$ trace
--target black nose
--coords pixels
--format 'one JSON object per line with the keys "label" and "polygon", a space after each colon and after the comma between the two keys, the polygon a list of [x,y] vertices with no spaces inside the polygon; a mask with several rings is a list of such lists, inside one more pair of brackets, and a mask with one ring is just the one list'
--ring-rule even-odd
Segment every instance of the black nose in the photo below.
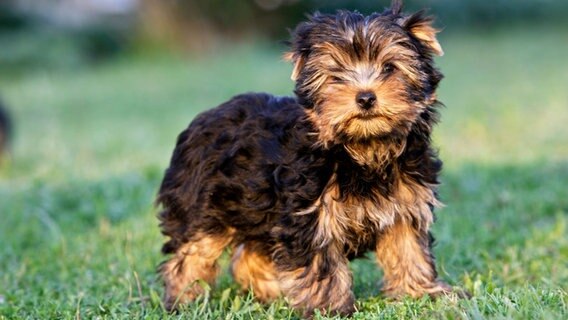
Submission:
{"label": "black nose", "polygon": [[370,109],[371,108],[375,105],[376,100],[376,96],[373,92],[365,91],[366,92],[361,92],[357,94],[356,99],[358,106],[366,110]]}

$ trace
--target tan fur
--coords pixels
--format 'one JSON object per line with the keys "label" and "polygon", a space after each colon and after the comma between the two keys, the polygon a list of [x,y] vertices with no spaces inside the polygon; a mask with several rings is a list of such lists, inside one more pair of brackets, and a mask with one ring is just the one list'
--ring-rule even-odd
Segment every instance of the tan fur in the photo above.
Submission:
{"label": "tan fur", "polygon": [[284,54],[283,59],[286,61],[293,62],[294,64],[293,70],[290,77],[292,81],[296,81],[302,68],[303,68],[305,63],[305,59],[303,57],[299,56],[296,55],[291,52],[288,52]]}
{"label": "tan fur", "polygon": [[[403,84],[397,80],[397,73],[404,73],[410,79],[416,79],[414,71],[409,68],[413,57],[409,55],[406,59],[404,52],[408,51],[392,44],[393,52],[387,51],[381,55],[378,61],[365,63],[358,63],[349,66],[347,70],[339,68],[340,64],[344,68],[343,63],[349,62],[340,59],[341,55],[337,53],[333,53],[340,56],[332,59],[325,55],[311,59],[308,63],[316,65],[323,70],[344,70],[340,72],[313,73],[310,84],[321,89],[321,94],[324,98],[320,103],[318,108],[308,111],[308,117],[317,126],[320,143],[325,146],[338,142],[339,133],[347,134],[355,140],[392,134],[396,127],[395,135],[407,135],[412,125],[423,110],[424,106],[409,103]],[[378,98],[377,107],[363,116],[355,98],[358,93],[364,91],[372,91]],[[398,67],[390,77],[381,76],[381,70],[388,62]],[[393,59],[395,49],[402,50],[402,54]],[[333,80],[334,77],[342,79],[339,83]]]}
{"label": "tan fur", "polygon": [[414,297],[419,297],[426,294],[433,295],[447,293],[451,292],[451,287],[436,279],[437,275],[435,269],[433,258],[430,251],[427,231],[415,229],[409,222],[400,219],[393,225],[386,229],[377,242],[376,254],[378,263],[384,270],[383,292],[390,297],[397,298],[407,295]]}
{"label": "tan fur", "polygon": [[432,19],[427,19],[415,25],[411,26],[410,30],[416,37],[424,42],[435,54],[439,56],[443,56],[444,52],[440,44],[437,39],[436,34],[440,32],[440,30],[436,29],[432,26]]}
{"label": "tan fur", "polygon": [[184,244],[176,253],[173,257],[160,266],[160,272],[165,284],[164,301],[165,305],[168,310],[174,309],[179,304],[183,304],[193,300],[205,291],[197,280],[203,280],[212,285],[219,271],[218,265],[216,261],[222,253],[224,249],[232,240],[232,232],[222,236],[216,236],[203,234],[195,237],[196,240]]}
{"label": "tan fur", "polygon": [[285,296],[289,299],[289,303],[296,308],[300,308],[305,310],[305,316],[309,316],[313,309],[319,309],[324,313],[328,310],[333,310],[341,314],[348,314],[353,311],[355,298],[351,290],[352,282],[352,278],[351,273],[348,267],[348,261],[336,242],[326,249],[326,254],[330,256],[329,259],[335,262],[334,266],[334,270],[324,277],[321,277],[323,258],[321,254],[315,256],[310,265],[306,267],[291,271],[284,271],[279,274],[280,286]]}
{"label": "tan fur", "polygon": [[375,195],[376,202],[368,198],[362,202],[356,198],[340,199],[339,188],[332,177],[332,183],[327,187],[325,192],[320,199],[321,206],[319,210],[318,223],[314,238],[314,244],[318,247],[324,247],[337,241],[341,246],[352,245],[354,250],[361,243],[368,242],[369,238],[374,236],[373,230],[385,230],[394,225],[397,219],[405,221],[415,221],[421,231],[426,233],[433,221],[433,216],[429,204],[436,206],[442,206],[430,188],[402,179],[397,182],[395,194],[388,198],[385,198],[379,194]]}
{"label": "tan fur", "polygon": [[232,257],[231,266],[231,272],[234,278],[242,287],[245,291],[251,288],[256,298],[264,302],[268,302],[276,298],[280,295],[280,289],[275,268],[273,262],[267,257],[263,257],[256,252],[248,250],[245,244],[240,244],[235,250]]}
{"label": "tan fur", "polygon": [[345,149],[355,162],[362,166],[366,166],[370,168],[383,168],[385,164],[401,155],[406,144],[406,139],[397,139],[391,138],[388,144],[382,141],[372,140],[365,143],[355,142],[345,145]]}

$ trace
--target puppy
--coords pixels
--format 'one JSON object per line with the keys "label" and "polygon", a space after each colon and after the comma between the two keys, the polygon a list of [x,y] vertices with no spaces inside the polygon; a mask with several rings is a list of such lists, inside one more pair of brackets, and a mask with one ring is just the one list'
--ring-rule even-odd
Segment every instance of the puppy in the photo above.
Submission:
{"label": "puppy", "polygon": [[355,310],[349,261],[371,251],[375,252],[378,264],[384,271],[383,291],[388,297],[435,295],[451,292],[451,288],[438,279],[432,252],[433,239],[429,231],[434,219],[433,209],[440,205],[436,191],[441,163],[431,145],[431,131],[438,118],[436,89],[443,75],[434,67],[433,56],[443,54],[430,18],[420,12],[409,15],[401,13],[401,1],[394,1],[388,10],[366,16],[356,12],[340,11],[333,15],[316,13],[294,30],[286,58],[294,64],[292,78],[296,84],[294,97],[277,97],[262,93],[243,94],[199,115],[179,137],[156,201],[164,208],[159,215],[162,233],[170,238],[163,247],[163,253],[172,255],[158,268],[165,283],[164,303],[170,309],[193,300],[204,291],[196,280],[214,281],[218,271],[217,260],[227,247],[232,251],[231,269],[234,279],[265,302],[282,296],[308,316],[316,309],[333,314],[349,315]]}

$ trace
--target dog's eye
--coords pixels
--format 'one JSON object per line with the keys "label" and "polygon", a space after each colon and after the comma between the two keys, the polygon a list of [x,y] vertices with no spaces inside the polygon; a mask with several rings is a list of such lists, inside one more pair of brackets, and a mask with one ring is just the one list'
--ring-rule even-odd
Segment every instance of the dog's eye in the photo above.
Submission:
{"label": "dog's eye", "polygon": [[396,68],[393,64],[389,63],[388,63],[383,66],[382,74],[389,75],[394,72]]}
{"label": "dog's eye", "polygon": [[341,83],[345,81],[341,78],[336,76],[331,76],[330,78],[333,83]]}

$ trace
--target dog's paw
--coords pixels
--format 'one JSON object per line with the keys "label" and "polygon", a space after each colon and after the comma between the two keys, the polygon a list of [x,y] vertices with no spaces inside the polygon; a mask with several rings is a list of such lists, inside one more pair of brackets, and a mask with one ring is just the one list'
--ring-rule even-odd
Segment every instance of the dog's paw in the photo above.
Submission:
{"label": "dog's paw", "polygon": [[430,297],[435,298],[447,296],[450,297],[456,297],[462,299],[467,299],[471,298],[471,294],[467,291],[461,288],[457,287],[453,287],[446,283],[442,281],[437,281],[432,288],[428,289],[427,293]]}
{"label": "dog's paw", "polygon": [[353,315],[357,310],[353,301],[340,307],[336,309],[304,309],[302,317],[306,319],[313,319],[316,314],[316,310],[318,310],[318,314],[328,317],[334,317],[338,316],[343,317],[349,317]]}

